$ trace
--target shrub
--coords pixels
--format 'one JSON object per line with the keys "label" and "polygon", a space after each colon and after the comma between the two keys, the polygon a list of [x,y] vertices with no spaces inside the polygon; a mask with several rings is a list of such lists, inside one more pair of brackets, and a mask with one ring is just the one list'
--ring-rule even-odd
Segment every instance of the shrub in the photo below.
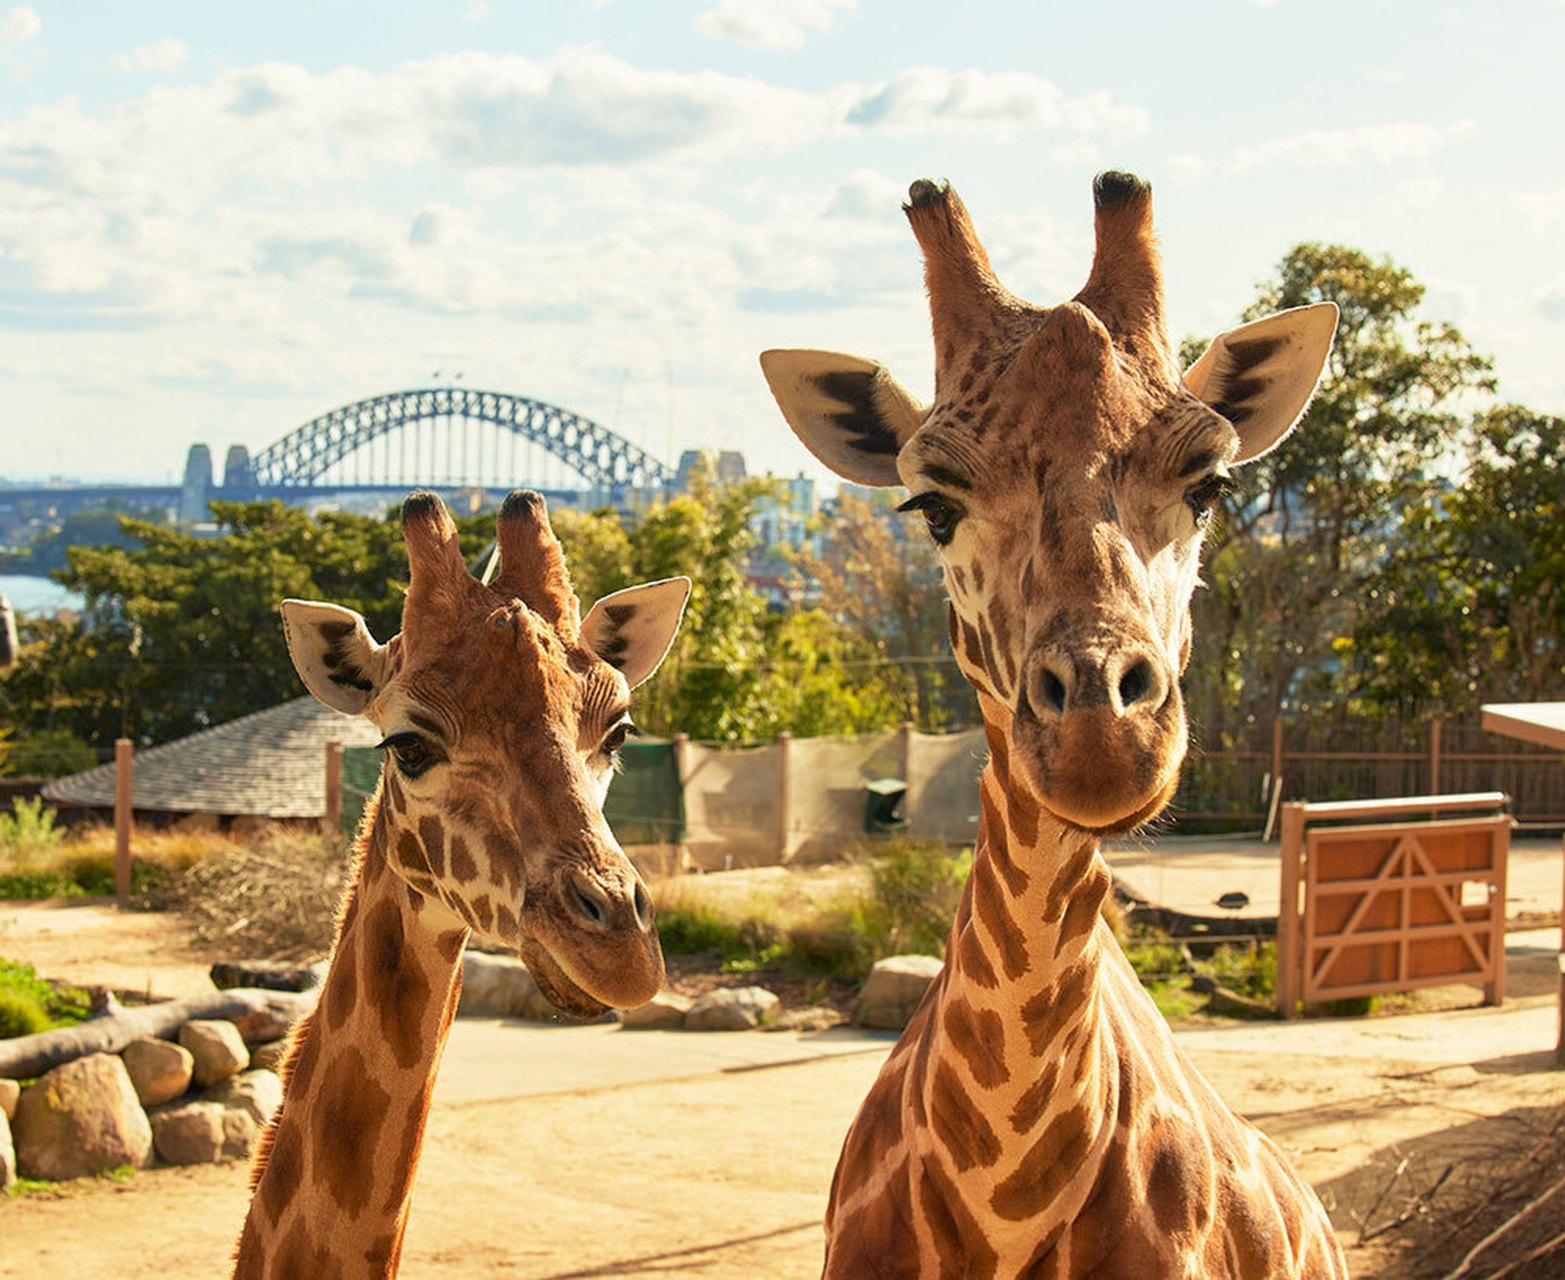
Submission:
{"label": "shrub", "polygon": [[41,796],[30,799],[22,798],[15,800],[11,814],[0,814],[0,852],[14,858],[30,858],[50,851],[62,842],[66,833],[55,825],[56,814],[52,808],[45,808]]}
{"label": "shrub", "polygon": [[90,997],[80,988],[53,985],[39,978],[32,965],[0,959],[0,1038],[30,1034],[84,1020],[90,1013]]}

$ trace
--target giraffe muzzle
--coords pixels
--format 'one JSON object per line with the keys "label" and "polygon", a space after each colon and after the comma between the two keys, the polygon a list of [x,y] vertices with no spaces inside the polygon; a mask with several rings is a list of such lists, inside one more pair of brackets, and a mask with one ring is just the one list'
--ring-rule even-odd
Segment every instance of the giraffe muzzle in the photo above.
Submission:
{"label": "giraffe muzzle", "polygon": [[1101,643],[1055,644],[1036,650],[1029,661],[1012,726],[1012,759],[1046,808],[1074,826],[1105,833],[1129,829],[1150,820],[1172,799],[1186,742],[1182,700],[1169,665],[1151,645],[1108,646]]}

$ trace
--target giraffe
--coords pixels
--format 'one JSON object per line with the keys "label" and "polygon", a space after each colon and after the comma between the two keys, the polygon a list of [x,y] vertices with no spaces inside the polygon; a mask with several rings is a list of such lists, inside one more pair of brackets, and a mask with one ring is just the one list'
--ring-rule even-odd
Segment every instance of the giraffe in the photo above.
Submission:
{"label": "giraffe", "polygon": [[604,822],[602,808],[618,749],[632,732],[628,692],[654,672],[673,640],[689,590],[689,579],[673,578],[614,592],[582,617],[540,495],[519,490],[507,496],[497,520],[499,571],[491,587],[470,576],[459,553],[455,525],[435,494],[414,492],[402,507],[410,574],[400,633],[381,646],[358,614],[333,604],[287,600],[281,610],[290,654],[305,685],[325,705],[370,719],[385,734],[382,779],[360,827],[353,880],[343,900],[332,957],[315,1012],[296,1029],[283,1069],[284,1103],[263,1137],[252,1170],[252,1199],[236,1252],[235,1277],[353,1279],[395,1276],[432,1089],[459,996],[463,947],[471,936],[521,955],[547,998],[570,1015],[587,1016],[644,1003],[658,990],[665,972],[647,890]]}
{"label": "giraffe", "polygon": [[848,1132],[828,1198],[826,1277],[1343,1277],[1346,1265],[1322,1206],[1270,1141],[1231,1112],[1181,1054],[1098,911],[1112,884],[1099,838],[1147,823],[1172,799],[1187,740],[1179,677],[1190,655],[1190,603],[1203,531],[1236,466],[1269,451],[1292,429],[1314,392],[1336,328],[1331,303],[1285,311],[1224,334],[1182,375],[1168,341],[1148,184],[1113,171],[1094,181],[1095,249],[1087,285],[1074,299],[1049,308],[1029,305],[1000,285],[961,201],[948,185],[914,182],[905,210],[924,257],[936,355],[934,404],[921,404],[876,361],[817,351],[766,351],[761,365],[786,420],[814,455],[852,482],[908,488],[943,561],[953,651],[979,699],[991,756],[980,777],[980,824],[973,866],[948,941],[945,966],[885,1064]]}

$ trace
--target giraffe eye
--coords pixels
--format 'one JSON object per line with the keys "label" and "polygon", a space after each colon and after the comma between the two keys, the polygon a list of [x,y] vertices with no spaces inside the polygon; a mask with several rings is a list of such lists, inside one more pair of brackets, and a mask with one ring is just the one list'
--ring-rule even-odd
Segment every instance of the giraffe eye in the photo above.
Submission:
{"label": "giraffe eye", "polygon": [[900,512],[919,511],[923,516],[932,538],[940,546],[948,545],[963,514],[938,494],[930,492],[914,496],[896,509]]}
{"label": "giraffe eye", "polygon": [[1209,475],[1185,494],[1185,501],[1198,525],[1203,526],[1208,522],[1217,503],[1235,489],[1234,479],[1226,473],[1217,472]]}
{"label": "giraffe eye", "polygon": [[379,745],[388,751],[400,772],[409,779],[417,778],[439,760],[438,752],[425,738],[415,733],[403,733],[390,736]]}
{"label": "giraffe eye", "polygon": [[639,735],[641,731],[630,720],[622,720],[611,729],[602,742],[600,750],[604,755],[614,759],[630,737]]}

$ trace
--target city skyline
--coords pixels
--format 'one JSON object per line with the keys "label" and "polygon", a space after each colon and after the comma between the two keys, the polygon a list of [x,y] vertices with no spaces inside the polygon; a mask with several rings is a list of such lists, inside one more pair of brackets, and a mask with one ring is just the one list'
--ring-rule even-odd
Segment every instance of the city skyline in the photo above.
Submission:
{"label": "city skyline", "polygon": [[765,346],[828,346],[884,359],[914,391],[927,395],[932,371],[918,255],[898,207],[912,178],[949,178],[963,195],[1007,285],[1040,304],[1068,298],[1084,281],[1091,243],[1090,178],[1099,168],[1128,167],[1154,182],[1174,336],[1208,335],[1232,323],[1285,251],[1302,239],[1336,240],[1395,260],[1429,288],[1423,315],[1453,322],[1495,363],[1502,398],[1565,412],[1565,267],[1554,247],[1565,224],[1559,141],[1532,126],[1560,114],[1552,57],[1565,35],[1565,6],[1556,2],[1320,4],[1211,0],[1178,8],[1131,2],[1109,11],[984,3],[961,7],[855,0],[590,0],[377,6],[375,18],[283,0],[261,12],[177,0],[133,6],[0,2],[0,469],[5,479],[176,480],[189,443],[260,450],[307,421],[353,400],[445,380],[546,401],[598,422],[671,465],[685,448],[742,448],[753,470],[824,477],[777,415],[755,363]]}

